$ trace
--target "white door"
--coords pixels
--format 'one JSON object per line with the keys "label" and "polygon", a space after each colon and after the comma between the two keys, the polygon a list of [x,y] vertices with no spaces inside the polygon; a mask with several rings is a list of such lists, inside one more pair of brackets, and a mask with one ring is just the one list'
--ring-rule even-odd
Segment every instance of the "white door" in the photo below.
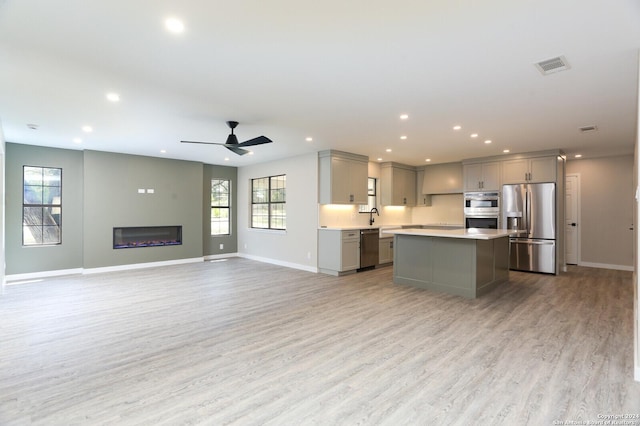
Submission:
{"label": "white door", "polygon": [[566,264],[578,264],[579,252],[579,223],[578,219],[579,205],[579,175],[575,174],[568,174],[566,177],[566,183],[565,192],[566,196],[565,207],[565,220]]}

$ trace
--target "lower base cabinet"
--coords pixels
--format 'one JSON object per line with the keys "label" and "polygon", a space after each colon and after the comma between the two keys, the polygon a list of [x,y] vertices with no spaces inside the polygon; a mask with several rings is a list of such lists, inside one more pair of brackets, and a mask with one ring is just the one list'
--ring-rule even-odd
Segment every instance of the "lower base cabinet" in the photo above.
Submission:
{"label": "lower base cabinet", "polygon": [[318,232],[318,266],[319,272],[337,276],[355,272],[360,266],[360,234],[359,230],[350,230],[320,229]]}
{"label": "lower base cabinet", "polygon": [[379,238],[379,265],[389,264],[393,263],[393,237],[388,238]]}

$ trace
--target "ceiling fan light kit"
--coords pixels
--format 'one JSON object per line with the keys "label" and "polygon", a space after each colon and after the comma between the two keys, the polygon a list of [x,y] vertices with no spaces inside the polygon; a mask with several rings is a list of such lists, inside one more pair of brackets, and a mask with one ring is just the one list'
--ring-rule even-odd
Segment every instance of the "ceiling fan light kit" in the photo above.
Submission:
{"label": "ceiling fan light kit", "polygon": [[225,143],[206,142],[194,141],[181,141],[181,143],[206,144],[209,145],[220,145],[239,155],[244,155],[250,152],[242,147],[254,146],[268,143],[272,143],[272,140],[264,136],[259,136],[255,138],[239,143],[237,137],[234,133],[234,129],[238,126],[239,122],[235,121],[227,121],[227,125],[231,128],[231,133],[229,134]]}

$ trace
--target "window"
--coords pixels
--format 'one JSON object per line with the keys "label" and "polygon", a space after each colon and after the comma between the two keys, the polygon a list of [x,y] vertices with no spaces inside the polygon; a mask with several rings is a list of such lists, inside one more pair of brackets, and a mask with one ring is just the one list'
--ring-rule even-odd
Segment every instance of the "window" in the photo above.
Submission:
{"label": "window", "polygon": [[368,204],[364,205],[359,205],[359,213],[370,213],[371,209],[375,208],[377,203],[376,196],[376,178],[368,178]]}
{"label": "window", "polygon": [[251,181],[252,198],[251,213],[251,228],[286,230],[286,175],[280,175],[255,179]]}
{"label": "window", "polygon": [[211,179],[211,235],[230,235],[230,181],[225,179]]}
{"label": "window", "polygon": [[23,245],[27,246],[40,245],[50,245],[61,244],[61,195],[62,169],[57,168],[23,166]]}

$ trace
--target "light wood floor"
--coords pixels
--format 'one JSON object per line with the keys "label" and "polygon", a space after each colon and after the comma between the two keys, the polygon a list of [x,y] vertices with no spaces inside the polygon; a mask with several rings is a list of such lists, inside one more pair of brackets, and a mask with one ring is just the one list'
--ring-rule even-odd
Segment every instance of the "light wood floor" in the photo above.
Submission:
{"label": "light wood floor", "polygon": [[0,425],[220,425],[227,424],[250,425],[435,425],[461,424],[550,425],[556,421],[599,421],[598,415],[640,413],[640,383],[633,382],[633,294],[631,273],[578,267],[558,277],[511,272],[511,282],[474,301],[392,284],[392,269],[388,267],[339,278],[235,258],[230,260],[105,274],[48,279],[44,282],[9,286],[0,300]]}

